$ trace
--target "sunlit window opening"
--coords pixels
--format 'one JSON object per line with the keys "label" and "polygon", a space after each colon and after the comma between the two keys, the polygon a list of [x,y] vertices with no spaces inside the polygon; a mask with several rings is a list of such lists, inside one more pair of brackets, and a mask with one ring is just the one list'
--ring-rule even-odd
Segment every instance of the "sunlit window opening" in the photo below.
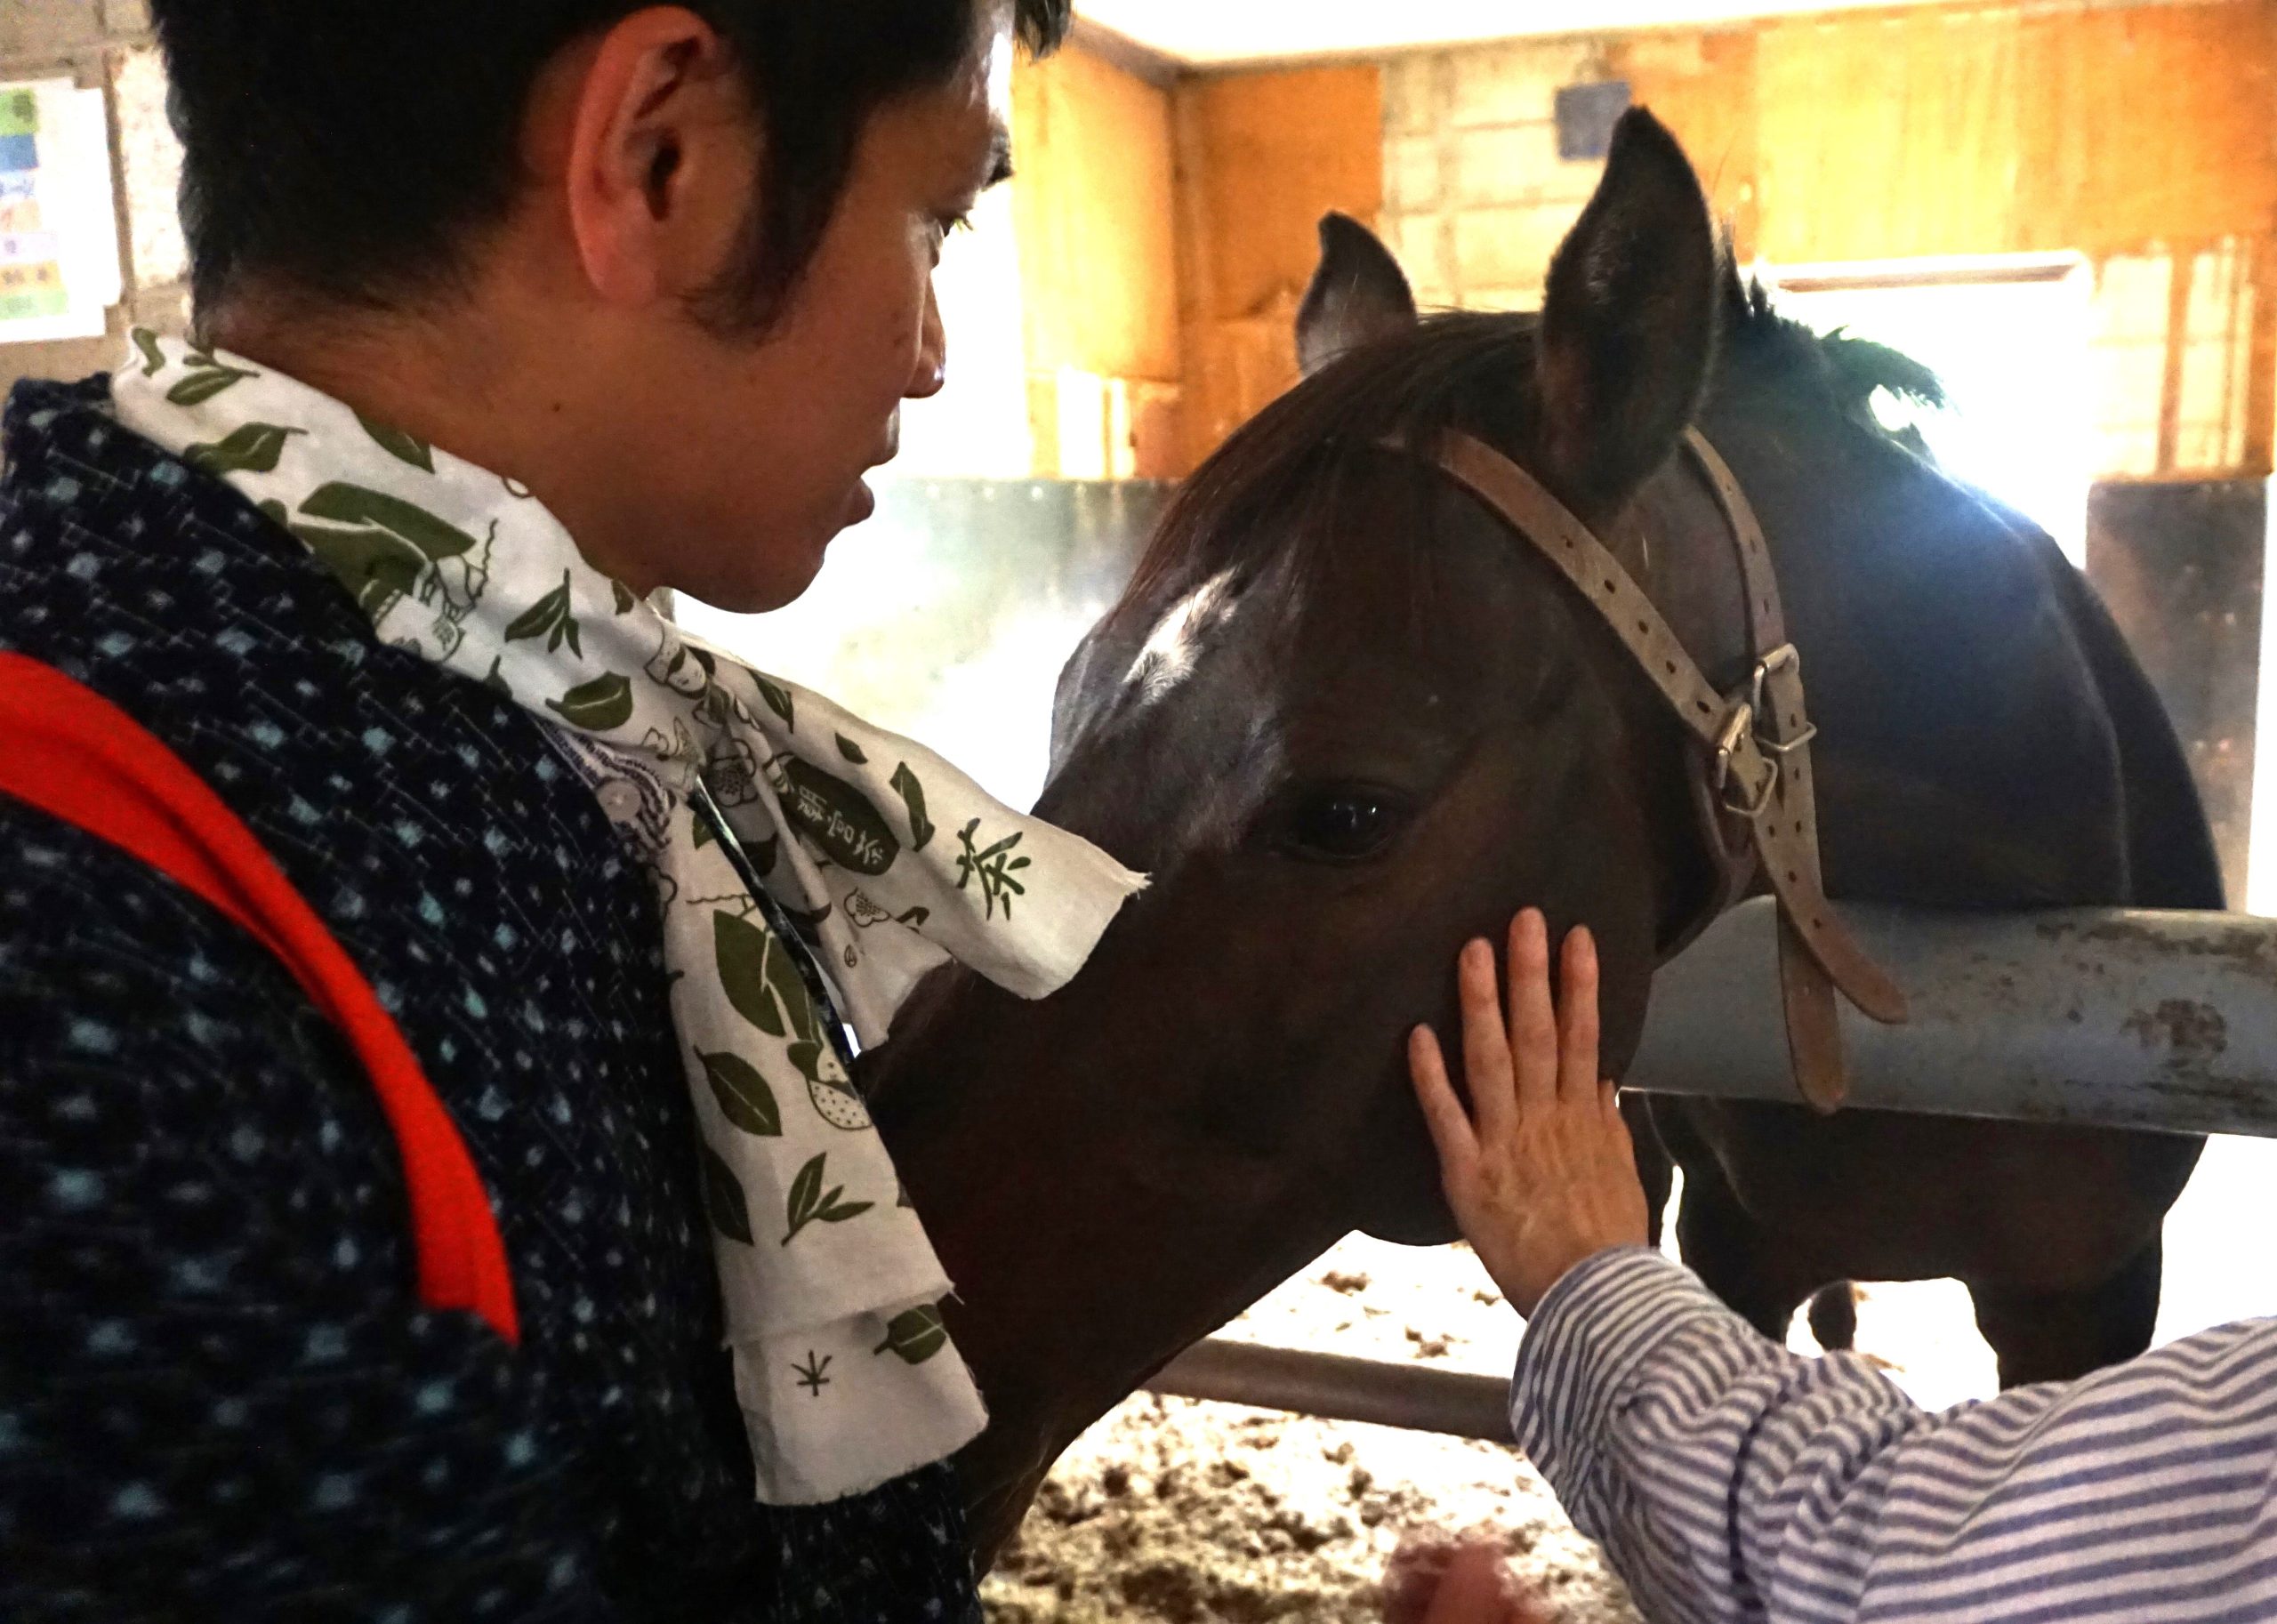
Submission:
{"label": "sunlit window opening", "polygon": [[1762,269],[1782,310],[1821,332],[1839,331],[1890,346],[1931,370],[1946,393],[1943,410],[1899,399],[1878,390],[1872,405],[1885,427],[1915,430],[1940,466],[2040,524],[2076,565],[2083,566],[2095,424],[2088,386],[2092,275],[2079,257],[2003,256],[1998,259],[1911,261]]}

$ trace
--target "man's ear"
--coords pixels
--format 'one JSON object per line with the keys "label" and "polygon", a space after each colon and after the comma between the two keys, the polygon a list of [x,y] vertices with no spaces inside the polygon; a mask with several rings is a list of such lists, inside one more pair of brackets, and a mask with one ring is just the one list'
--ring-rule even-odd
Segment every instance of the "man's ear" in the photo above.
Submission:
{"label": "man's ear", "polygon": [[1331,213],[1320,221],[1321,260],[1297,317],[1298,350],[1304,374],[1310,376],[1344,351],[1416,326],[1418,309],[1404,273],[1388,249],[1364,225],[1340,213]]}
{"label": "man's ear", "polygon": [[1710,210],[1694,170],[1672,135],[1646,111],[1632,109],[1617,125],[1601,185],[1551,263],[1537,341],[1538,384],[1544,422],[1544,475],[1582,505],[1603,507],[1619,503],[1668,456],[1698,407],[1713,353],[1724,266]]}
{"label": "man's ear", "polygon": [[728,208],[738,219],[747,206],[756,148],[746,129],[749,116],[729,50],[707,21],[680,6],[654,6],[632,12],[596,41],[567,52],[534,102],[542,119],[549,100],[556,105],[558,182],[584,276],[596,294],[611,303],[635,304],[699,292],[715,280],[724,230],[716,216]]}

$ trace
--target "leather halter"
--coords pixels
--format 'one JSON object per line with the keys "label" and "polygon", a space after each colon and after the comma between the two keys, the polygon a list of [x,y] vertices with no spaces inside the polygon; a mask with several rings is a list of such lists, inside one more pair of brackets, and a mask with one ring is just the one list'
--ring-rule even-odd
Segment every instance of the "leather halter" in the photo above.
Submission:
{"label": "leather halter", "polygon": [[1451,430],[1428,445],[1389,444],[1438,468],[1531,544],[1574,586],[1698,743],[1694,768],[1711,852],[1725,870],[1726,885],[1711,915],[1735,902],[1758,871],[1778,899],[1780,969],[1790,1061],[1802,1097],[1822,1113],[1838,1108],[1847,1089],[1834,998],[1837,988],[1866,1016],[1887,1025],[1907,1020],[1907,1001],[1895,982],[1863,952],[1822,893],[1809,744],[1818,732],[1807,716],[1798,654],[1788,638],[1775,575],[1760,526],[1731,470],[1699,431],[1687,429],[1683,444],[1711,488],[1732,534],[1746,598],[1752,679],[1735,693],[1723,694],[1710,683],[1642,588],[1594,534],[1531,474],[1473,436]]}

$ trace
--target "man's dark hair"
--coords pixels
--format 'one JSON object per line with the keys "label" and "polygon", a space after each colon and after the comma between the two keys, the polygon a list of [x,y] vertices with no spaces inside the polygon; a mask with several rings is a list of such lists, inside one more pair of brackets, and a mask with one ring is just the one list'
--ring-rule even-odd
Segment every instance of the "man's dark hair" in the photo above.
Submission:
{"label": "man's dark hair", "polygon": [[[186,148],[181,201],[198,306],[208,309],[251,277],[315,299],[385,309],[455,282],[480,229],[503,218],[523,180],[518,138],[539,70],[563,48],[642,9],[641,0],[156,0],[151,8],[172,80],[171,114]],[[741,263],[706,306],[754,329],[776,314],[812,260],[848,181],[857,142],[871,112],[898,95],[946,82],[969,51],[988,0],[685,0],[736,52],[753,98],[762,143],[761,198]],[[1015,0],[1016,31],[1031,51],[1049,51],[1067,31],[1072,0]]]}

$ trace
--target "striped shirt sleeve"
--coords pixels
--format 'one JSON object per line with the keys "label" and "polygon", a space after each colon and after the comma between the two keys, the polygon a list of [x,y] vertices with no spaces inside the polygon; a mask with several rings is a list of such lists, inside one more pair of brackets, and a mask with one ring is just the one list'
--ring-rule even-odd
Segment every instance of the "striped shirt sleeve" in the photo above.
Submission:
{"label": "striped shirt sleeve", "polygon": [[1678,1266],[1643,1248],[1602,1253],[1570,1272],[1541,1304],[1523,1342],[1512,1390],[1513,1432],[1584,1532],[1601,1542],[1647,1617],[1657,1621],[2042,1620],[2124,1620],[2173,1624],[2277,1619],[2277,1321],[2246,1322],[2210,1331],[2069,1386],[2042,1385],[1939,1413],[1925,1412],[1859,1356],[1799,1357],[1762,1338]]}

